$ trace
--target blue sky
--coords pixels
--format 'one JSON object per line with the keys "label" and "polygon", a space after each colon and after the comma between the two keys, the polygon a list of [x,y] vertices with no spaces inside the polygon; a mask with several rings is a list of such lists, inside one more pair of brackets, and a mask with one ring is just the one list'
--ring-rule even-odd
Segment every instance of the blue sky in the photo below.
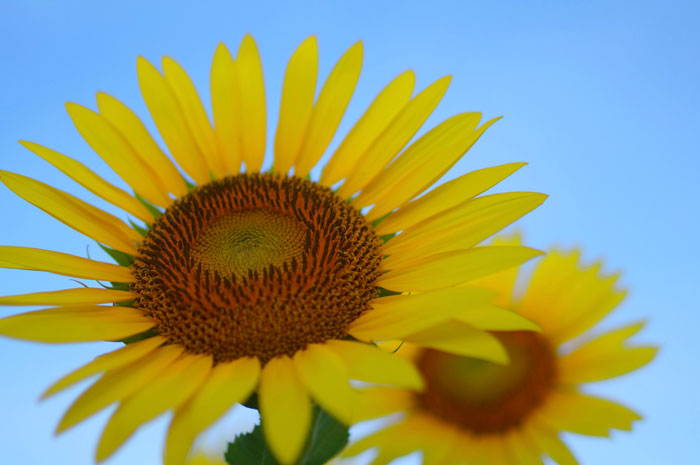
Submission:
{"label": "blue sky", "polygon": [[[413,2],[366,1],[226,2],[91,2],[26,0],[0,3],[0,86],[0,168],[29,175],[78,194],[79,188],[15,142],[20,138],[35,141],[75,157],[114,182],[119,183],[79,137],[64,109],[65,100],[93,106],[95,91],[107,91],[126,102],[151,124],[138,92],[134,63],[139,54],[157,62],[163,54],[173,56],[187,68],[206,99],[210,59],[219,41],[235,48],[245,32],[255,35],[266,72],[270,125],[275,123],[284,64],[297,44],[310,33],[318,35],[323,76],[347,47],[359,39],[365,42],[365,65],[356,93],[339,130],[343,135],[382,86],[404,69],[415,69],[420,87],[445,74],[454,75],[450,89],[426,127],[462,111],[482,111],[485,117],[504,116],[448,175],[448,179],[475,168],[521,160],[530,164],[500,186],[498,190],[532,190],[550,194],[549,201],[519,224],[533,247],[581,245],[589,259],[604,258],[608,270],[622,270],[629,297],[605,325],[646,317],[650,324],[639,340],[663,345],[659,358],[648,368],[630,376],[594,386],[592,391],[636,407],[647,418],[630,434],[616,434],[613,441],[570,436],[568,441],[583,463],[654,465],[661,463],[690,464],[697,459],[700,411],[697,366],[700,314],[697,305],[700,193],[696,178],[700,170],[697,137],[700,120],[698,7],[692,2]],[[61,414],[81,390],[77,388],[39,405],[38,394],[58,377],[111,347],[108,343],[55,347],[0,339],[0,463],[89,465],[97,438],[108,416],[103,414],[55,440],[51,433]],[[0,187],[0,244],[38,247],[85,255],[89,241]],[[109,464],[158,464],[165,422],[160,420],[144,428]],[[73,286],[67,278],[0,269],[0,295]],[[88,246],[90,255],[100,256],[95,245]]]}

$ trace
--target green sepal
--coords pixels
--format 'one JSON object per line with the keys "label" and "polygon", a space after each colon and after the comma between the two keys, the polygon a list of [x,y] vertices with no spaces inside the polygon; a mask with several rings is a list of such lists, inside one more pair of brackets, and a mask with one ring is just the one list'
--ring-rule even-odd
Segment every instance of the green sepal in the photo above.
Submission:
{"label": "green sepal", "polygon": [[386,243],[394,237],[396,236],[396,233],[389,233],[391,234],[386,234],[379,237],[382,242],[382,243]]}
{"label": "green sepal", "polygon": [[403,294],[400,292],[393,291],[383,288],[380,287],[378,293],[378,297],[386,297]]}
{"label": "green sepal", "polygon": [[137,231],[140,235],[144,237],[146,236],[148,232],[148,228],[145,228],[137,224],[129,218],[129,222],[133,229]]}
{"label": "green sepal", "polygon": [[378,218],[371,222],[372,226],[372,227],[376,228],[377,226],[389,216],[390,216],[392,212],[389,212],[379,218]]}
{"label": "green sepal", "polygon": [[157,219],[162,213],[162,211],[157,207],[146,200],[141,196],[137,193],[134,193],[135,198]]}
{"label": "green sepal", "polygon": [[[314,405],[313,420],[305,448],[296,465],[323,465],[339,453],[346,446],[349,436],[348,428],[336,420],[317,406]],[[279,465],[265,442],[261,426],[257,425],[252,432],[238,436],[228,445],[224,458],[229,465]]]}
{"label": "green sepal", "polygon": [[241,404],[245,406],[252,409],[259,410],[259,404],[258,397],[256,392],[254,392],[246,401]]}
{"label": "green sepal", "polygon": [[110,281],[111,287],[111,288],[115,290],[130,291],[130,287],[127,283],[111,282]]}
{"label": "green sepal", "polygon": [[159,334],[155,328],[150,329],[145,331],[121,340],[126,345],[134,343],[157,336]]}
{"label": "green sepal", "polygon": [[188,180],[184,178],[183,178],[187,187],[188,191],[189,191],[193,190],[196,186],[196,184],[192,183]]}
{"label": "green sepal", "polygon": [[98,244],[105,252],[109,254],[111,258],[115,260],[116,263],[120,265],[125,267],[129,267],[133,263],[134,257],[127,253],[105,246],[101,244]]}

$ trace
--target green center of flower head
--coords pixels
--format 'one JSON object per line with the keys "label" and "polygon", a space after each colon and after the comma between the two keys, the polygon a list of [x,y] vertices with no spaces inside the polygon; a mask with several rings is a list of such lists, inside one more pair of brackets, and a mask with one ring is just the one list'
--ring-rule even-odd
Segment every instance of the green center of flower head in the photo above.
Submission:
{"label": "green center of flower head", "polygon": [[556,373],[555,354],[545,339],[539,333],[519,331],[491,333],[502,343],[510,358],[510,362],[505,366],[486,361],[432,350],[423,351],[418,360],[418,365],[426,380],[426,390],[419,397],[425,410],[474,434],[502,433],[520,425],[542,402],[554,385]]}
{"label": "green center of flower head", "polygon": [[269,210],[255,210],[253,211],[235,212],[212,221],[197,240],[192,253],[193,258],[206,269],[223,276],[232,275],[243,277],[252,271],[259,272],[271,265],[279,267],[293,259],[298,261],[304,251],[305,228],[301,223],[292,217]]}
{"label": "green center of flower head", "polygon": [[138,294],[134,304],[155,320],[158,333],[192,353],[212,355],[217,363],[247,356],[257,357],[264,362],[278,355],[292,355],[309,344],[345,338],[347,326],[369,308],[370,301],[377,296],[376,280],[380,274],[381,240],[359,212],[328,189],[303,179],[266,174],[238,174],[196,188],[169,208],[155,221],[144,240],[132,267],[136,279],[131,289]]}

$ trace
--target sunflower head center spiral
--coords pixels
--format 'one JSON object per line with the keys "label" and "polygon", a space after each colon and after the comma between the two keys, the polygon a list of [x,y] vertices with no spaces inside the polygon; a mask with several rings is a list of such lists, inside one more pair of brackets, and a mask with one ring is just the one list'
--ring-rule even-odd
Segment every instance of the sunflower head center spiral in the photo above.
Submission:
{"label": "sunflower head center spiral", "polygon": [[279,267],[293,258],[299,260],[304,250],[304,226],[291,216],[286,215],[270,210],[254,210],[233,213],[221,217],[213,221],[202,231],[201,235],[196,241],[192,254],[195,261],[205,269],[223,276],[235,275],[239,277],[247,276],[249,270],[261,271],[271,265]]}
{"label": "sunflower head center spiral", "polygon": [[549,393],[555,382],[555,354],[543,336],[533,332],[518,331],[492,333],[501,341],[511,360],[506,366],[482,360],[445,353],[430,349],[423,351],[418,361],[418,365],[426,381],[427,388],[420,396],[420,402],[426,410],[448,422],[452,423],[473,434],[499,434],[521,425],[526,419],[542,402]]}
{"label": "sunflower head center spiral", "polygon": [[155,320],[158,333],[192,353],[212,355],[218,363],[250,355],[264,362],[275,356],[292,354],[310,344],[345,337],[347,326],[364,312],[377,294],[376,280],[380,272],[381,242],[362,215],[328,189],[306,180],[263,174],[241,174],[224,178],[196,188],[165,211],[152,225],[132,266],[136,281],[132,286],[137,295],[134,305]]}

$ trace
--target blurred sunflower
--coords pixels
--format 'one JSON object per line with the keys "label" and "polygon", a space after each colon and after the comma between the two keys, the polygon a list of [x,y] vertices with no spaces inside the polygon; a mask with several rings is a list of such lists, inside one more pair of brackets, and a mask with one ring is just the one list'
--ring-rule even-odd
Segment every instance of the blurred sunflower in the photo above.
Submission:
{"label": "blurred sunflower", "polygon": [[386,463],[395,458],[417,451],[423,451],[424,464],[459,465],[541,465],[545,454],[560,465],[574,465],[578,462],[559,438],[560,431],[595,436],[608,436],[611,429],[628,430],[640,416],[622,405],[581,392],[582,385],[622,375],[643,366],[653,359],[658,349],[647,346],[629,346],[627,339],[642,329],[643,323],[636,323],[596,336],[585,334],[622,300],[624,293],[615,289],[616,276],[606,276],[600,272],[600,263],[587,268],[580,263],[578,252],[566,253],[554,250],[550,252],[538,265],[522,298],[512,298],[517,270],[501,272],[482,279],[476,283],[499,291],[498,304],[517,312],[541,326],[543,332],[499,331],[490,333],[501,342],[511,361],[506,365],[404,344],[398,353],[417,364],[427,386],[421,393],[386,389],[370,389],[365,396],[361,414],[367,418],[404,410],[405,417],[390,426],[353,444],[344,454],[351,456],[373,447],[380,449],[373,465]]}
{"label": "blurred sunflower", "polygon": [[223,459],[202,453],[196,453],[185,462],[185,465],[228,465]]}
{"label": "blurred sunflower", "polygon": [[[0,304],[56,306],[0,320],[0,335],[51,343],[109,340],[128,342],[126,346],[101,357],[61,379],[46,392],[46,397],[94,374],[103,375],[74,402],[57,427],[60,433],[115,402],[120,403],[104,430],[95,455],[99,462],[112,454],[144,423],[171,409],[175,410],[164,453],[165,464],[182,464],[195,437],[233,405],[257,393],[267,442],[281,464],[293,464],[306,440],[313,400],[343,423],[352,423],[358,396],[348,379],[420,389],[420,376],[411,364],[365,343],[400,338],[444,350],[491,359],[502,358],[500,346],[483,330],[535,328],[522,317],[490,305],[490,291],[452,286],[522,263],[540,253],[521,246],[474,246],[539,205],[546,196],[535,193],[508,193],[476,197],[521,167],[519,162],[466,174],[416,199],[451,168],[495,120],[479,125],[480,113],[462,113],[443,122],[406,147],[444,95],[450,78],[441,78],[413,97],[414,74],[403,73],[382,90],[327,162],[317,182],[309,177],[334,135],[361,73],[362,45],[356,43],[339,59],[315,99],[318,62],[317,43],[311,36],[292,55],[284,77],[272,169],[263,173],[267,120],[262,68],[255,42],[247,35],[234,58],[223,44],[216,50],[211,70],[212,123],[189,77],[173,59],[163,58],[162,73],[142,57],[138,59],[138,78],[144,100],[176,166],[154,140],[138,117],[121,102],[104,93],[97,94],[97,112],[70,102],[66,109],[83,138],[134,192],[129,193],[105,181],[79,162],[35,143],[21,143],[94,194],[134,216],[128,223],[67,193],[30,178],[1,170],[0,180],[16,194],[97,242],[117,261],[117,265],[46,250],[9,246],[0,247],[0,267],[43,271],[112,283],[109,288],[81,288],[0,298]],[[439,332],[429,328],[454,317],[462,321],[458,327]]]}

